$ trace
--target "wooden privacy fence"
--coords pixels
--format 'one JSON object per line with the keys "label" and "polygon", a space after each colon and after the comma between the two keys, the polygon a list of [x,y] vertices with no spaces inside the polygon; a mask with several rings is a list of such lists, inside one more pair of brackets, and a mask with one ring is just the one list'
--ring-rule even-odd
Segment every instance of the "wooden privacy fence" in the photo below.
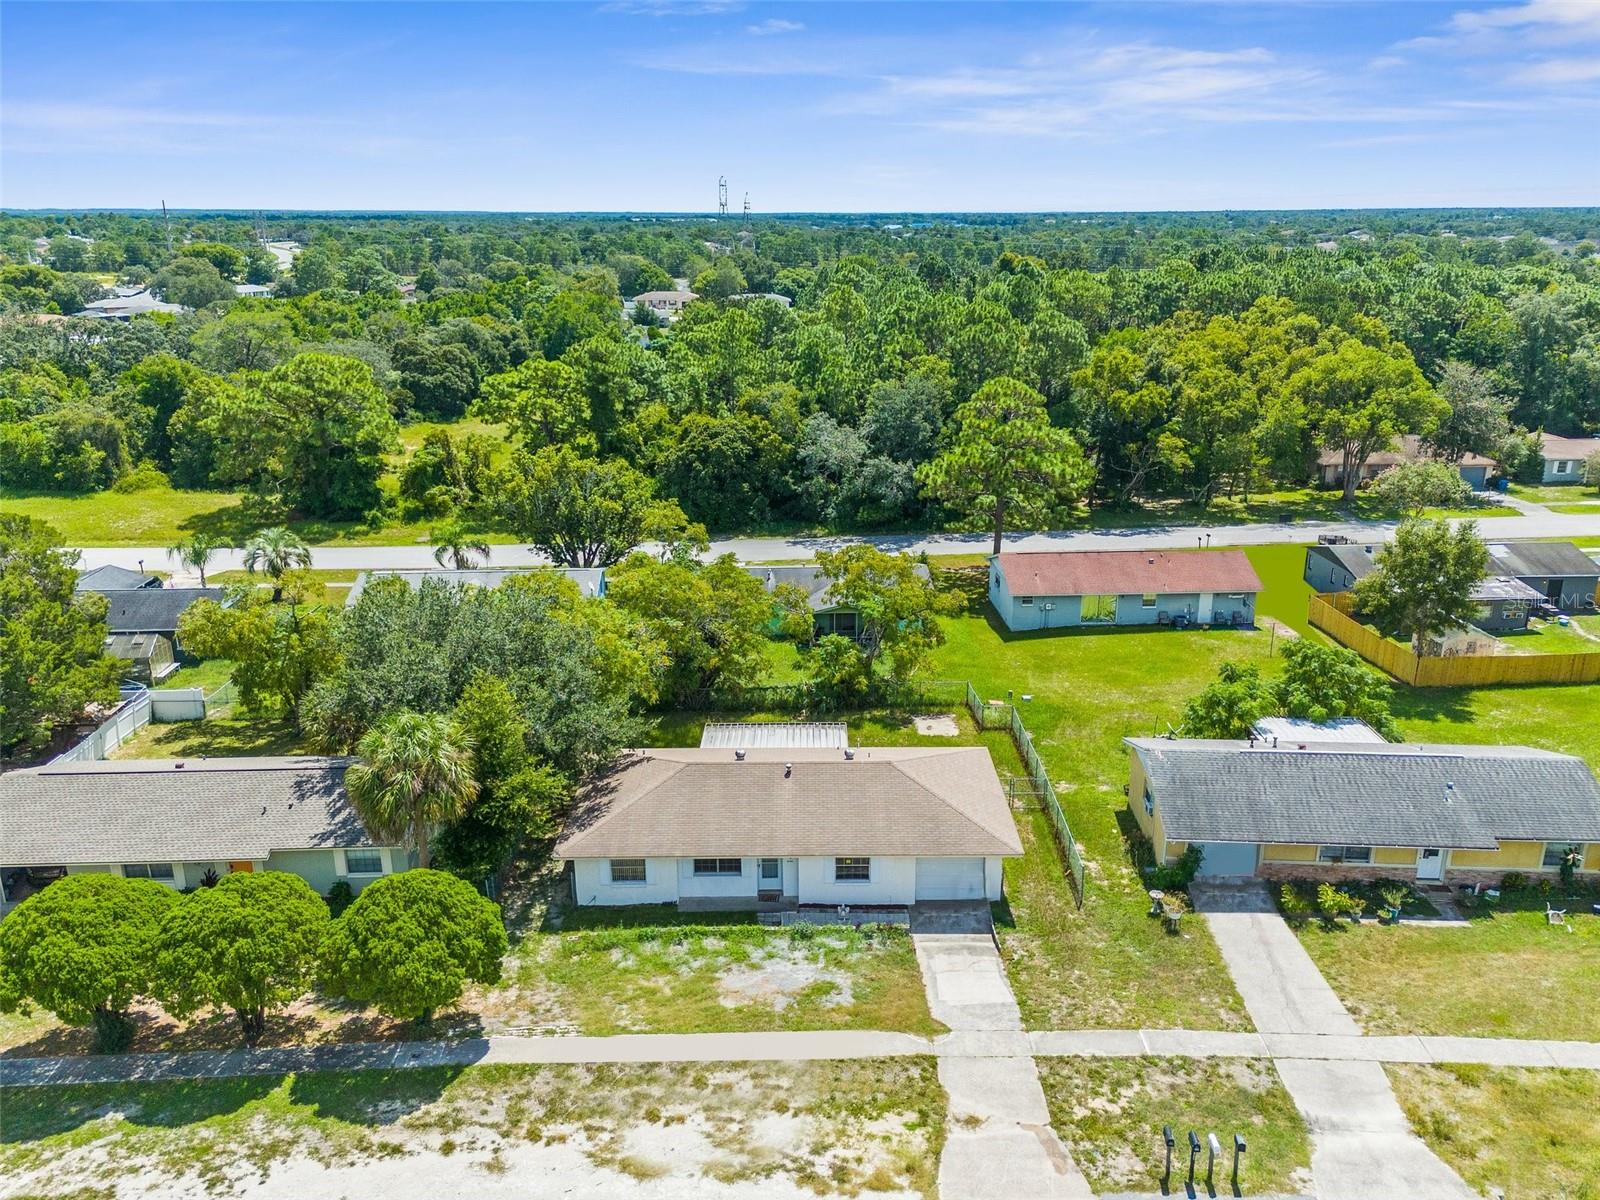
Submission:
{"label": "wooden privacy fence", "polygon": [[1430,657],[1422,657],[1371,630],[1340,609],[1339,602],[1320,595],[1309,600],[1309,622],[1400,681],[1416,687],[1486,686],[1490,685],[1590,683],[1600,681],[1600,653]]}
{"label": "wooden privacy fence", "polygon": [[1080,852],[1061,807],[1053,784],[1016,706],[1010,703],[986,704],[969,682],[965,687],[966,705],[979,729],[1005,728],[1010,734],[1036,792],[1041,798],[1066,868],[1076,904],[1080,909],[1084,901],[1085,871]]}

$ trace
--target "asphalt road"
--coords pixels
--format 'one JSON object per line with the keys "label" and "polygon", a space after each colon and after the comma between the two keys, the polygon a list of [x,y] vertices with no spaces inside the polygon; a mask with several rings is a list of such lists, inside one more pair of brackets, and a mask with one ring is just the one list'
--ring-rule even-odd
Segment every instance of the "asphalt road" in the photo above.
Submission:
{"label": "asphalt road", "polygon": [[[1007,550],[1162,549],[1314,542],[1319,534],[1340,534],[1360,540],[1387,540],[1396,522],[1321,522],[1310,521],[1206,526],[1154,526],[1108,531],[1059,531],[1009,534],[1004,542]],[[991,536],[977,533],[890,533],[864,536],[762,537],[720,539],[712,543],[712,554],[733,553],[744,562],[810,559],[816,551],[864,541],[886,550],[933,554],[988,553]],[[1600,510],[1590,514],[1561,514],[1540,510],[1482,520],[1480,530],[1490,540],[1578,537],[1600,538]],[[399,569],[435,567],[431,547],[421,544],[377,547],[313,546],[313,567],[325,569]],[[81,547],[81,568],[86,569],[109,563],[134,567],[142,560],[148,570],[172,570],[175,566],[166,547]],[[488,566],[540,565],[547,560],[526,546],[496,545]],[[241,553],[236,550],[221,550],[208,569],[216,572],[240,567]]]}

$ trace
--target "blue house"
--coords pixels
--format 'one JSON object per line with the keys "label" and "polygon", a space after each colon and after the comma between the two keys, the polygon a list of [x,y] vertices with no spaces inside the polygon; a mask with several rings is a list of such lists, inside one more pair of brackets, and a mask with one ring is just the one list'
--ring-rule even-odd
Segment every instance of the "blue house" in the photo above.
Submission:
{"label": "blue house", "polygon": [[1030,552],[1001,553],[990,558],[989,598],[1006,627],[1014,631],[1083,626],[1196,625],[1253,626],[1255,598],[1263,586],[1245,554],[1239,551],[1128,551]]}

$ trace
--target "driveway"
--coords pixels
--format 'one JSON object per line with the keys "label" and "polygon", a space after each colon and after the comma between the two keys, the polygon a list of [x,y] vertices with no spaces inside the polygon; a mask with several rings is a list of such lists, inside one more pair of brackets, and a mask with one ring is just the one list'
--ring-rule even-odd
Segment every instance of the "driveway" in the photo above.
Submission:
{"label": "driveway", "polygon": [[987,903],[948,902],[915,905],[911,914],[911,932],[932,1014],[952,1031],[936,1040],[971,1042],[981,1056],[938,1059],[938,1075],[948,1097],[947,1138],[940,1163],[939,1188],[940,1200],[1067,1200],[1093,1197],[1092,1190],[1053,1130],[1029,1043],[996,946]]}
{"label": "driveway", "polygon": [[[1319,1200],[1470,1200],[1477,1195],[1413,1133],[1380,1063],[1279,1058],[1274,1061],[1283,1084],[1307,1123],[1313,1142],[1312,1171]],[[1203,914],[1255,1025],[1262,1034],[1358,1035],[1361,1031],[1276,908],[1267,885],[1259,882],[1222,884],[1197,881],[1190,888],[1195,910]]]}

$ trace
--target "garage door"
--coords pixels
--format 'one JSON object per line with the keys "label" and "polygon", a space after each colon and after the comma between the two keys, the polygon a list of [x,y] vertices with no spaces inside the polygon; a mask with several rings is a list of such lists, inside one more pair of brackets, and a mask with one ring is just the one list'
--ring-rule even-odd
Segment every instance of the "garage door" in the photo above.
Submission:
{"label": "garage door", "polygon": [[981,899],[985,896],[984,859],[980,858],[918,858],[916,868],[916,900],[960,900]]}
{"label": "garage door", "polygon": [[1255,844],[1228,843],[1202,843],[1203,858],[1198,873],[1201,877],[1222,876],[1254,876],[1257,864],[1257,848]]}

